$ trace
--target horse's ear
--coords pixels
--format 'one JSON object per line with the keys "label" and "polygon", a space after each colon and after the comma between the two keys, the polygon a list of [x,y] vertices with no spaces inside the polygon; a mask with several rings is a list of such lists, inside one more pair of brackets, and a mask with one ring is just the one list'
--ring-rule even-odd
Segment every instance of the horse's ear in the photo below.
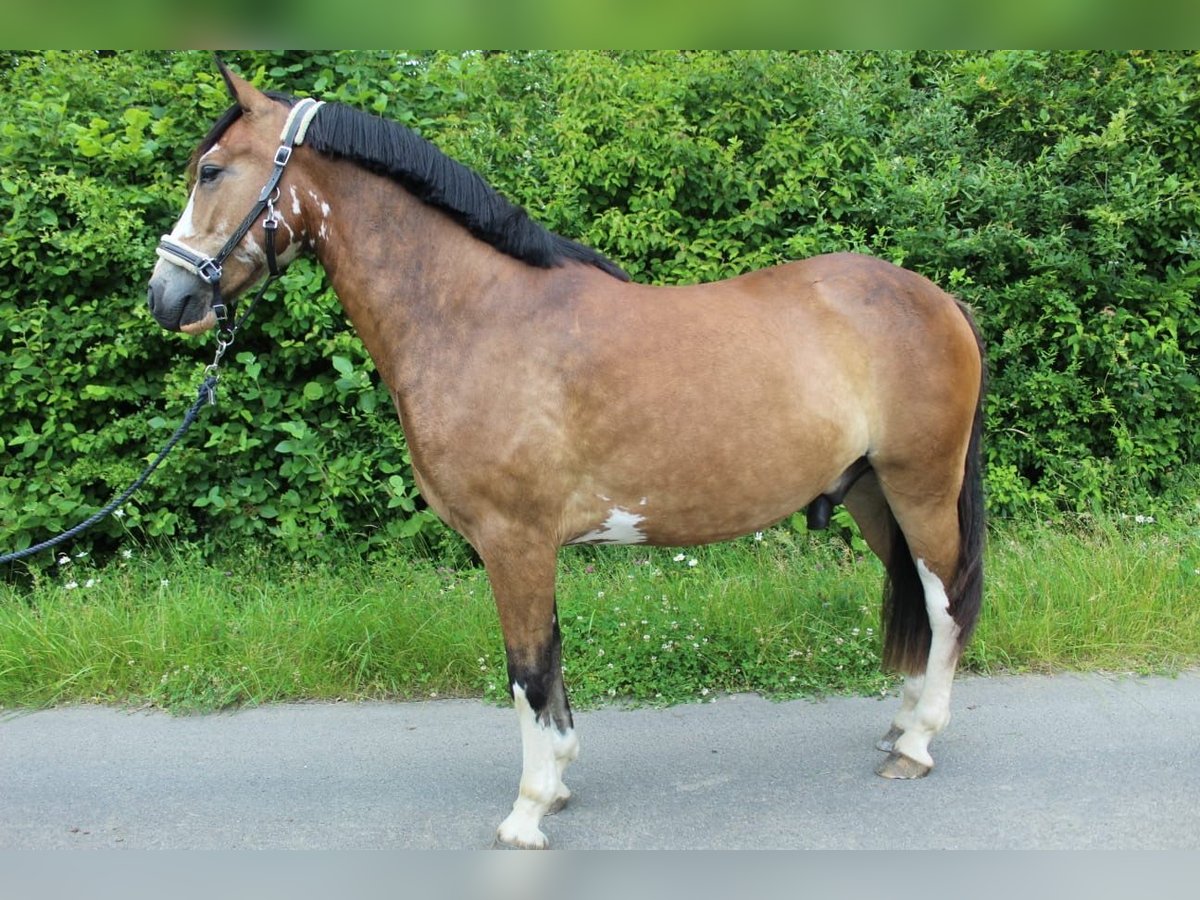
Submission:
{"label": "horse's ear", "polygon": [[213,59],[225,83],[227,89],[232,99],[237,100],[236,90],[232,80],[232,73],[218,54],[213,53]]}
{"label": "horse's ear", "polygon": [[214,56],[215,62],[231,97],[242,109],[245,114],[252,114],[256,108],[268,106],[270,102],[268,98],[247,81],[239,76],[226,66],[219,56]]}

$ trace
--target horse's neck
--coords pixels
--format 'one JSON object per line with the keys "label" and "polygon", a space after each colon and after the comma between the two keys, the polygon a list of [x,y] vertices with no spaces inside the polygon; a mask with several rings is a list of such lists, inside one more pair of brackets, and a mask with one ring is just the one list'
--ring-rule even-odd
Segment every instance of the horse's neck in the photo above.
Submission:
{"label": "horse's neck", "polygon": [[317,213],[318,221],[308,223],[318,258],[326,270],[337,295],[388,386],[394,391],[405,391],[417,375],[446,354],[435,352],[450,340],[460,340],[473,329],[486,326],[492,315],[490,307],[507,287],[517,290],[531,268],[502,254],[476,238],[443,213],[421,202],[394,182],[340,165],[333,167],[339,176],[334,188],[316,192],[329,198]]}

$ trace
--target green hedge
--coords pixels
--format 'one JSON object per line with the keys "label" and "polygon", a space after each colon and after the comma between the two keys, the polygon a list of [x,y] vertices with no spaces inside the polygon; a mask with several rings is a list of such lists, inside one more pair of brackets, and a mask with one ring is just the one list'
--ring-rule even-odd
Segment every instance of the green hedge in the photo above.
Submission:
{"label": "green hedge", "polygon": [[[975,306],[989,347],[993,387],[988,402],[988,492],[997,512],[1151,502],[1195,471],[1200,390],[1200,203],[1200,55],[1180,53],[506,53],[453,54],[238,52],[227,60],[262,86],[341,100],[408,123],[479,172],[551,228],[602,249],[644,282],[708,281],[804,255],[850,249],[873,253],[924,273]],[[161,332],[145,311],[144,294],[156,242],[183,207],[186,156],[229,100],[208,56],[194,53],[9,53],[0,60],[0,549],[21,548],[79,520],[132,478],[189,404],[212,344]],[[391,403],[317,266],[299,261],[238,341],[215,407],[119,519],[109,520],[75,548],[110,553],[130,535],[182,538],[221,548],[256,539],[309,555],[349,538],[365,551],[406,540],[436,550],[452,538],[422,509]]]}

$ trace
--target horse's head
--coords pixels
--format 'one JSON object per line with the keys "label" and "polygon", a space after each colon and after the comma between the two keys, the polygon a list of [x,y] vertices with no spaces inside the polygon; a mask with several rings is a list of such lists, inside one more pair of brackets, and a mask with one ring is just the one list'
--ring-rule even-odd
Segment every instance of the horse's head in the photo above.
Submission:
{"label": "horse's head", "polygon": [[[295,165],[284,171],[292,142],[298,144],[317,104],[304,100],[296,107],[261,92],[221,65],[221,71],[235,104],[218,122],[193,154],[188,169],[191,195],[171,234],[164,237],[148,289],[149,310],[164,328],[196,334],[209,330],[218,323],[221,299],[233,299],[278,263],[282,265],[298,253],[304,241],[295,187]],[[293,111],[309,115],[297,122]],[[284,155],[281,143],[290,146]],[[280,203],[281,195],[291,198]]]}

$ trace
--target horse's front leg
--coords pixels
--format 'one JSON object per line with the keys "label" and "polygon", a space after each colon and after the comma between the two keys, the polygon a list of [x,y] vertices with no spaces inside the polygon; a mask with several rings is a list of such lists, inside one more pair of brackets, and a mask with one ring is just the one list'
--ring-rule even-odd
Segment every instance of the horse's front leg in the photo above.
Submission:
{"label": "horse's front leg", "polygon": [[578,755],[578,744],[561,670],[561,640],[554,595],[556,548],[540,548],[525,541],[508,543],[506,548],[479,548],[488,572],[504,634],[510,687],[519,721],[523,763],[518,795],[510,814],[499,826],[497,840],[514,847],[544,849],[549,841],[539,827],[543,816],[563,808],[571,794],[563,782],[563,772]]}

